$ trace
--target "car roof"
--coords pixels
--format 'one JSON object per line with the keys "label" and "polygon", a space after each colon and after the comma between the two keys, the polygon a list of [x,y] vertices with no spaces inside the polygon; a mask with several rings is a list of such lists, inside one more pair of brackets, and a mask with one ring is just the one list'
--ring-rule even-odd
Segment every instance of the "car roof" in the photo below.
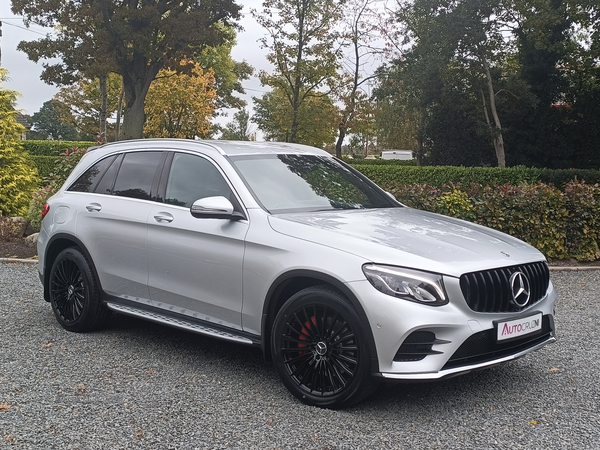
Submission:
{"label": "car roof", "polygon": [[166,149],[196,151],[200,153],[209,154],[216,151],[222,155],[234,156],[241,155],[282,154],[306,154],[326,156],[332,156],[327,152],[317,148],[301,144],[277,142],[237,141],[213,140],[166,139],[143,139],[139,140],[134,140],[120,141],[95,147],[90,147],[87,151],[105,150],[110,151],[127,150],[139,148],[148,149]]}

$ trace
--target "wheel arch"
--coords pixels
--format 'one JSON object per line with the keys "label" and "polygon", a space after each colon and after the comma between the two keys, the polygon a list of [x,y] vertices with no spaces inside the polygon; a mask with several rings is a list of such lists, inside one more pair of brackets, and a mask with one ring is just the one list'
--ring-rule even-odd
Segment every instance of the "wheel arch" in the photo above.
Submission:
{"label": "wheel arch", "polygon": [[100,288],[101,288],[98,274],[90,254],[83,242],[73,235],[66,233],[56,233],[47,243],[44,256],[43,281],[44,299],[48,302],[50,301],[48,288],[50,271],[56,258],[62,250],[71,247],[76,247],[84,254],[90,265]]}
{"label": "wheel arch", "polygon": [[273,282],[267,293],[263,308],[261,320],[261,347],[266,359],[271,359],[270,349],[271,331],[277,313],[286,301],[294,294],[308,287],[320,285],[326,285],[336,290],[347,299],[355,310],[364,326],[363,332],[365,333],[371,357],[371,373],[379,372],[379,367],[374,337],[366,314],[363,307],[354,294],[343,282],[331,276],[317,271],[307,270],[294,270],[281,275]]}

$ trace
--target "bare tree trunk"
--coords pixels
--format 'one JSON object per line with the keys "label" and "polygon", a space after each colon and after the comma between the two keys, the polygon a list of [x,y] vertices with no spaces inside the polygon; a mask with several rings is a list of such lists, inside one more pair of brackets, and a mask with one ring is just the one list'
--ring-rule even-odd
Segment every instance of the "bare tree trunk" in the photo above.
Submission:
{"label": "bare tree trunk", "polygon": [[342,123],[340,123],[339,128],[339,133],[338,138],[336,142],[336,157],[341,159],[342,155],[342,146],[346,133],[346,126]]}
{"label": "bare tree trunk", "polygon": [[124,87],[122,86],[121,92],[119,98],[116,120],[115,133],[115,141],[118,141],[120,139],[121,117],[123,106],[124,96],[125,92],[124,91]]}
{"label": "bare tree trunk", "polygon": [[[493,140],[499,167],[505,167],[505,154],[501,123],[496,109],[494,89],[490,71],[489,65],[486,59],[483,55],[479,55],[485,71],[487,80],[488,92],[490,99],[490,109],[494,120],[495,126],[492,130],[493,136]],[[487,115],[487,108],[486,113]]]}
{"label": "bare tree trunk", "polygon": [[101,105],[99,113],[99,120],[100,130],[98,138],[99,143],[106,143],[107,139],[106,129],[107,113],[107,83],[108,75],[101,75],[99,78],[100,87]]}

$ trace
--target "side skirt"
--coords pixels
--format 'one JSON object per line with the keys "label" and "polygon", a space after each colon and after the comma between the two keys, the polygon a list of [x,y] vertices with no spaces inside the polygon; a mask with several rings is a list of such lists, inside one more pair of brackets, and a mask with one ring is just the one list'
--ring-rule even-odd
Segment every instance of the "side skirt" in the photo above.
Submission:
{"label": "side skirt", "polygon": [[259,336],[216,325],[209,322],[161,310],[157,308],[147,306],[110,297],[105,300],[107,307],[113,311],[158,323],[211,337],[243,344],[260,346],[261,341]]}

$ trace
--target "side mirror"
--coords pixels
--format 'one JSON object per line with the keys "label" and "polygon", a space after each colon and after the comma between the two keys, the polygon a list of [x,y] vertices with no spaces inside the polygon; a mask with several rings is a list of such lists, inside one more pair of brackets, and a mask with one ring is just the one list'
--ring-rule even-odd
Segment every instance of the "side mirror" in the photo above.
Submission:
{"label": "side mirror", "polygon": [[238,212],[235,212],[232,203],[226,198],[222,196],[216,196],[212,197],[207,197],[196,200],[192,205],[190,209],[190,212],[193,217],[200,218],[205,218],[228,219],[235,220],[243,218],[245,217]]}

